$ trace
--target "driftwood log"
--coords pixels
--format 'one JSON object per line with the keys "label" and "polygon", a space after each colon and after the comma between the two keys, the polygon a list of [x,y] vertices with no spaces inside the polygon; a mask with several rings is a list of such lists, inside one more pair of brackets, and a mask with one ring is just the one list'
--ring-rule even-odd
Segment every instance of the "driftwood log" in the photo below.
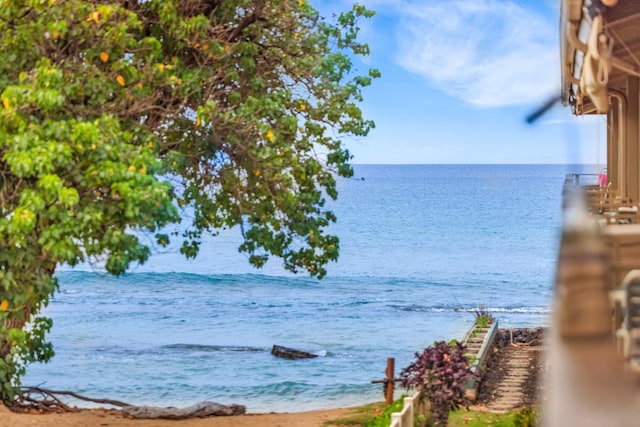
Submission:
{"label": "driftwood log", "polygon": [[204,401],[185,408],[165,407],[143,406],[127,406],[122,408],[122,413],[126,416],[138,419],[183,419],[201,417],[218,416],[241,415],[246,412],[246,406],[233,404],[228,406],[222,405],[214,402]]}
{"label": "driftwood log", "polygon": [[155,419],[159,418],[172,419],[183,419],[200,417],[238,415],[246,413],[246,406],[233,404],[226,406],[214,402],[204,401],[185,408],[144,406],[136,406],[120,401],[109,399],[101,399],[86,397],[70,391],[57,391],[34,387],[23,387],[11,410],[25,411],[33,409],[49,412],[76,412],[80,409],[65,404],[58,396],[69,396],[81,400],[121,407],[120,411],[127,417],[142,419]]}
{"label": "driftwood log", "polygon": [[287,359],[297,359],[314,358],[319,356],[314,354],[302,351],[281,346],[274,345],[272,349],[271,354],[275,356]]}

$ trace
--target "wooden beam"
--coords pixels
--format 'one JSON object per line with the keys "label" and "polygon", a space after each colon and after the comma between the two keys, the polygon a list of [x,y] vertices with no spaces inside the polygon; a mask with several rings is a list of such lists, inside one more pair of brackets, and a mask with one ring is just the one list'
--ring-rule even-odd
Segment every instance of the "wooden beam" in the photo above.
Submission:
{"label": "wooden beam", "polygon": [[640,201],[640,130],[639,124],[640,120],[640,79],[635,76],[627,76],[627,105],[625,118],[626,125],[625,140],[627,188],[627,196],[631,199],[634,204]]}
{"label": "wooden beam", "polygon": [[613,101],[614,105],[610,109],[607,118],[607,181],[611,185],[611,189],[617,193],[620,187],[619,181],[618,158],[619,140],[620,136],[618,130],[619,110],[617,104],[619,101],[614,98]]}

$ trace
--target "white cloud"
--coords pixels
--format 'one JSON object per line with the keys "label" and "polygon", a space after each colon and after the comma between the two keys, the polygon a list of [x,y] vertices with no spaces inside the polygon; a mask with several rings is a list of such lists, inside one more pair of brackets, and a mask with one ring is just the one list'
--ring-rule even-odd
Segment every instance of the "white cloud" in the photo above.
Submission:
{"label": "white cloud", "polygon": [[397,1],[386,1],[387,5],[393,4],[401,17],[397,32],[398,45],[397,62],[408,71],[419,74],[444,92],[477,106],[493,107],[540,102],[559,91],[559,51],[557,39],[557,26],[533,9],[527,9],[510,1],[449,0],[414,3],[405,2],[400,6]]}

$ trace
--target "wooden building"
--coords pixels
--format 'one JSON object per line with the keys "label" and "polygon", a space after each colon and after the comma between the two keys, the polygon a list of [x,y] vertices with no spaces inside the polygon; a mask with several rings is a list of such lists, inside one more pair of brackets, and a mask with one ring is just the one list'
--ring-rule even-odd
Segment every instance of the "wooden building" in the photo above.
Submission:
{"label": "wooden building", "polygon": [[[563,225],[563,233],[558,260],[558,270],[550,343],[547,359],[549,367],[543,416],[545,426],[640,426],[640,224],[638,210],[640,199],[640,0],[561,0],[561,55],[562,103],[576,115],[601,114],[607,116],[607,180],[596,185],[581,185],[579,177],[567,177],[565,187],[582,187],[587,206],[574,211]],[[565,201],[567,209],[575,208],[573,201]],[[565,188],[567,197],[575,192],[570,188]]]}

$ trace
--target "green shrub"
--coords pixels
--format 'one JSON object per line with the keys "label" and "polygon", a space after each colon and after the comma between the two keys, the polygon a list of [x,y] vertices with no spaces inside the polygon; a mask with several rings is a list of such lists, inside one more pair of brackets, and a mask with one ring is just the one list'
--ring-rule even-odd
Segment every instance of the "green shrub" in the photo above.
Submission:
{"label": "green shrub", "polygon": [[441,427],[446,427],[450,411],[468,405],[465,395],[465,386],[473,375],[470,370],[468,360],[465,355],[466,345],[457,342],[452,345],[442,341],[436,343],[431,347],[426,348],[422,353],[416,353],[416,361],[404,369],[400,374],[402,386],[406,388],[415,388],[422,391],[424,397],[430,404],[435,425]]}
{"label": "green shrub", "polygon": [[538,411],[534,408],[525,408],[516,412],[514,416],[514,423],[515,427],[535,427],[539,425],[539,416]]}
{"label": "green shrub", "polygon": [[488,310],[484,304],[480,304],[477,310],[474,311],[475,317],[475,323],[477,327],[482,328],[487,328],[496,320],[493,316]]}

